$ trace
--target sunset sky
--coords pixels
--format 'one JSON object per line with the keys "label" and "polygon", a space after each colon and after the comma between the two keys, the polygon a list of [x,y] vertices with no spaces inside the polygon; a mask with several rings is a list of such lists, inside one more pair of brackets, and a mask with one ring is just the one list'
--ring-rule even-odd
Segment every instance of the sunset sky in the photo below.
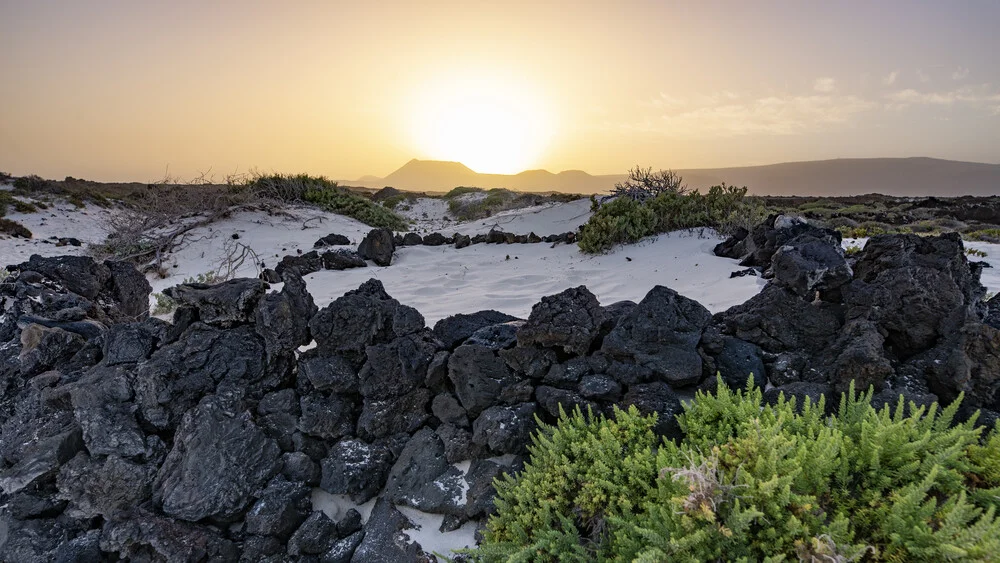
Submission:
{"label": "sunset sky", "polygon": [[843,157],[925,156],[1000,164],[1000,1],[717,2],[455,2],[43,1],[0,0],[0,171],[57,178],[69,175],[91,179],[152,181],[169,172],[186,179],[209,169],[217,178],[250,169],[314,173],[342,179],[386,175],[412,158],[459,160],[478,171],[508,173],[532,168],[583,169],[594,174],[619,173],[636,164],[666,168],[723,167]]}

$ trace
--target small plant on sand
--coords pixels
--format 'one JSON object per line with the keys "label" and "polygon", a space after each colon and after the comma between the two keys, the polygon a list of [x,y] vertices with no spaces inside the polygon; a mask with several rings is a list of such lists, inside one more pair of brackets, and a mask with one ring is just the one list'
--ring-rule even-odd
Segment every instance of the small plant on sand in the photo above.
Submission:
{"label": "small plant on sand", "polygon": [[988,253],[982,250],[978,249],[970,248],[966,248],[965,252],[967,256],[978,257],[987,257]]}
{"label": "small plant on sand", "polygon": [[446,199],[451,199],[459,196],[471,193],[477,193],[485,191],[482,188],[474,187],[459,186],[452,189],[442,197]]}
{"label": "small plant on sand", "polygon": [[177,309],[177,304],[174,300],[162,293],[157,292],[152,294],[155,301],[155,304],[151,312],[155,316],[161,316],[173,313]]}
{"label": "small plant on sand", "polygon": [[529,449],[530,458],[522,473],[497,480],[496,514],[489,520],[482,545],[468,554],[476,561],[740,561],[994,561],[1000,547],[1000,433],[975,426],[975,418],[958,424],[954,419],[961,398],[944,409],[899,403],[877,410],[870,405],[872,390],[856,395],[852,384],[834,415],[827,415],[825,398],[800,404],[781,395],[776,404],[765,404],[762,390],[750,383],[747,390],[731,391],[719,377],[715,394],[700,392],[677,419],[685,437],[677,442],[659,439],[653,433],[657,417],[640,415],[633,407],[609,417],[564,413],[556,426],[541,425]]}
{"label": "small plant on sand", "polygon": [[6,234],[15,237],[30,239],[32,235],[31,231],[16,221],[4,218],[0,218],[0,234]]}
{"label": "small plant on sand", "polygon": [[854,244],[850,244],[843,250],[847,256],[853,256],[858,254],[862,251],[862,247],[858,245]]}

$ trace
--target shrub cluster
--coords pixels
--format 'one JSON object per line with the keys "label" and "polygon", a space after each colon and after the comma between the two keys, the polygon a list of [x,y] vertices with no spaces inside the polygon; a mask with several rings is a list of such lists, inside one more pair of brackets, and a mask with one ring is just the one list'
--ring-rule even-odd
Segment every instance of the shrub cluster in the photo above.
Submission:
{"label": "shrub cluster", "polygon": [[376,203],[366,198],[338,187],[315,189],[307,191],[304,196],[305,201],[316,205],[328,211],[341,214],[355,219],[375,228],[384,228],[399,231],[407,230],[408,226],[406,220],[391,210]]}
{"label": "shrub cluster", "polygon": [[406,230],[407,225],[404,219],[389,208],[384,207],[363,196],[351,192],[325,177],[305,174],[286,175],[254,173],[248,176],[230,180],[230,188],[236,192],[248,192],[258,199],[288,202],[305,202],[314,204],[328,211],[351,217],[373,227],[397,230]]}
{"label": "shrub cluster", "polygon": [[747,188],[723,185],[712,186],[707,193],[672,191],[662,191],[658,195],[642,200],[629,197],[619,197],[597,207],[588,223],[584,225],[579,242],[581,250],[592,253],[604,252],[615,245],[634,242],[646,236],[681,229],[703,227],[713,228],[723,234],[729,234],[739,228],[749,229],[766,218],[767,211],[763,204],[754,198],[746,196]]}
{"label": "shrub cluster", "polygon": [[483,544],[470,555],[480,561],[853,561],[992,561],[1000,551],[1000,436],[995,429],[983,440],[974,420],[953,424],[959,401],[942,410],[902,404],[877,410],[870,405],[871,391],[856,395],[852,386],[834,416],[825,415],[825,399],[798,405],[782,396],[775,405],[764,405],[761,390],[751,385],[747,391],[731,392],[720,379],[715,396],[700,392],[678,419],[686,437],[679,443],[658,440],[652,432],[656,416],[641,416],[637,410],[615,411],[613,418],[564,414],[556,427],[542,426],[530,449],[530,461],[518,476],[497,481],[496,513],[489,521]]}
{"label": "shrub cluster", "polygon": [[19,237],[29,239],[33,237],[31,231],[16,221],[4,218],[0,218],[0,233],[6,234],[15,237]]}

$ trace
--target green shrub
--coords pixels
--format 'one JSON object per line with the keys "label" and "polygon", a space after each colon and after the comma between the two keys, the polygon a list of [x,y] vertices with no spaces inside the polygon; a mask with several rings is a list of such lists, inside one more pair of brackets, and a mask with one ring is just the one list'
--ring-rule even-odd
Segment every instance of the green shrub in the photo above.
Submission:
{"label": "green shrub", "polygon": [[152,310],[152,314],[158,316],[173,313],[177,308],[177,303],[171,298],[162,293],[157,292],[152,294],[155,300],[155,305]]}
{"label": "green shrub", "polygon": [[15,221],[3,218],[0,218],[0,233],[9,235],[15,237],[20,237],[28,239],[32,238],[32,234],[29,229],[28,229],[19,223]]}
{"label": "green shrub", "polygon": [[681,442],[657,441],[652,434],[656,417],[616,409],[613,418],[562,415],[557,427],[542,426],[529,449],[530,459],[521,474],[495,481],[497,513],[489,520],[483,543],[471,556],[479,561],[854,561],[993,561],[1000,549],[1000,436],[994,429],[984,442],[974,420],[953,424],[959,401],[944,409],[902,404],[877,410],[870,406],[872,391],[856,395],[852,385],[834,416],[825,415],[825,399],[800,405],[781,396],[776,406],[764,404],[761,389],[750,385],[748,391],[729,391],[720,378],[715,396],[700,392],[678,419],[685,436]]}
{"label": "green shrub", "polygon": [[[760,200],[746,196],[747,188],[723,185],[711,187],[707,193],[694,192],[662,191],[657,196],[641,201],[627,197],[619,197],[606,204],[599,206],[585,226],[579,242],[581,250],[592,253],[606,251],[616,244],[635,242],[645,236],[682,229],[705,227],[710,227],[725,235],[730,234],[738,228],[750,229],[767,218],[767,210]],[[646,222],[651,214],[653,221],[651,225]]]}
{"label": "green shrub", "polygon": [[13,200],[13,205],[16,212],[23,213],[32,213],[37,211],[38,209],[36,206],[29,202],[25,202],[20,200]]}
{"label": "green shrub", "polygon": [[966,240],[987,242],[994,243],[1000,243],[1000,228],[992,228],[990,229],[980,229],[965,233],[963,236]]}
{"label": "green shrub", "polygon": [[407,223],[402,217],[390,210],[366,198],[338,187],[314,189],[305,192],[303,199],[328,211],[351,217],[369,226],[400,231],[407,229]]}
{"label": "green shrub", "polygon": [[22,195],[29,195],[36,192],[41,191],[48,187],[49,183],[48,181],[36,175],[27,175],[29,176],[20,177],[15,180],[13,184],[15,192],[16,192]]}
{"label": "green shrub", "polygon": [[967,256],[980,257],[987,257],[988,253],[982,250],[971,248],[965,249],[965,253]]}
{"label": "green shrub", "polygon": [[470,193],[477,193],[485,191],[481,188],[475,187],[470,187],[460,186],[452,189],[443,196],[446,199],[452,199],[457,197],[463,195]]}
{"label": "green shrub", "polygon": [[656,213],[649,205],[623,196],[601,206],[588,221],[581,232],[578,242],[579,248],[585,252],[596,253],[605,251],[615,245],[635,242],[646,236],[654,234],[658,220]]}

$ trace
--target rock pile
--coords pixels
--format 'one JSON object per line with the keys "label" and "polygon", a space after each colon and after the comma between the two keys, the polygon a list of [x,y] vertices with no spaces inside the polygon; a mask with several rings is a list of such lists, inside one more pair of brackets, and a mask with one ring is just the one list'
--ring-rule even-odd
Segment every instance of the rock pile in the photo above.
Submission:
{"label": "rock pile", "polygon": [[[494,311],[455,315],[428,328],[419,312],[391,298],[374,279],[319,310],[292,264],[281,270],[281,292],[259,280],[239,279],[212,286],[193,284],[174,287],[169,293],[180,305],[171,324],[147,317],[149,285],[131,266],[82,258],[31,258],[0,285],[0,531],[0,560],[88,561],[118,558],[157,561],[423,561],[431,559],[404,531],[414,526],[396,506],[444,515],[443,531],[483,520],[494,510],[492,480],[519,469],[537,418],[549,423],[574,406],[606,413],[618,406],[659,414],[658,433],[677,438],[681,394],[712,386],[716,372],[732,387],[744,387],[751,372],[773,401],[779,392],[803,398],[842,390],[852,381],[879,389],[875,401],[890,402],[901,393],[918,404],[966,393],[965,404],[997,418],[1000,369],[999,301],[983,303],[978,266],[967,261],[958,237],[876,236],[854,260],[845,259],[832,233],[776,217],[753,232],[720,245],[720,249],[766,271],[772,282],[749,302],[713,316],[699,303],[657,285],[641,301],[602,305],[583,285],[542,299],[525,320]],[[353,509],[333,520],[311,504],[314,488],[375,505],[366,523]],[[470,460],[467,473],[455,465]]]}

